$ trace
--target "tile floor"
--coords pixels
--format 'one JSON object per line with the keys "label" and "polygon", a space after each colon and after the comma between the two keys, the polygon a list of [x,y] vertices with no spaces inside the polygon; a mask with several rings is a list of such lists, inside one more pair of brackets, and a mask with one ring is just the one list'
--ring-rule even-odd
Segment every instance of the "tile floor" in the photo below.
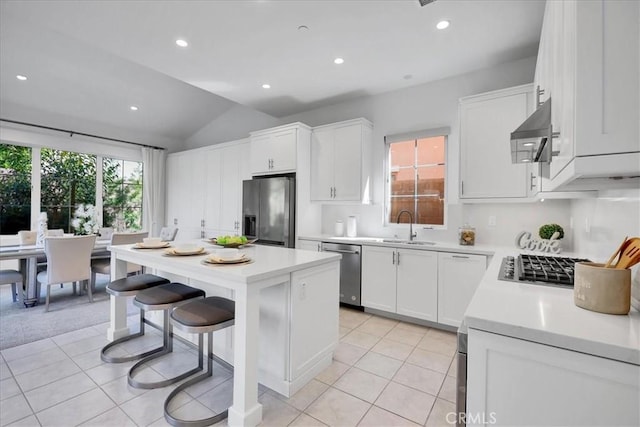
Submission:
{"label": "tile floor", "polygon": [[[455,334],[388,319],[352,310],[340,308],[340,340],[332,365],[289,399],[261,386],[259,399],[263,406],[263,426],[426,426],[447,425],[446,414],[455,411]],[[153,390],[138,390],[127,386],[126,374],[131,364],[105,364],[100,360],[99,350],[106,342],[107,323],[0,351],[0,426],[168,426],[163,417],[163,402],[172,387]],[[193,419],[211,415],[231,405],[232,374],[217,364],[213,378],[195,386],[177,398],[174,407],[176,415]],[[161,359],[142,371],[139,378],[148,381],[174,375],[196,364],[196,350],[176,342],[174,354]],[[160,338],[159,333],[151,328],[152,332],[143,338],[131,341],[121,350],[123,354],[156,345]],[[130,325],[136,322],[132,316]]]}

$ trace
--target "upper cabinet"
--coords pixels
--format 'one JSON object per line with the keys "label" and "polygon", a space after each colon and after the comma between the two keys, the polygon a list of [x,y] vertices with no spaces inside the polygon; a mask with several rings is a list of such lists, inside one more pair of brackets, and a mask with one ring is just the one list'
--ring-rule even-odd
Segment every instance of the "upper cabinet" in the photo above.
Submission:
{"label": "upper cabinet", "polygon": [[633,180],[612,180],[607,178],[640,175],[639,94],[640,90],[639,51],[639,2],[602,0],[582,1],[547,1],[535,75],[535,84],[543,91],[541,100],[551,99],[553,132],[558,134],[552,140],[553,155],[548,172],[550,180],[545,190],[580,188],[591,189],[609,188],[614,182],[633,184]]}
{"label": "upper cabinet", "polygon": [[251,172],[254,175],[262,175],[282,173],[295,172],[297,167],[297,147],[299,139],[308,134],[310,130],[307,126],[301,123],[295,123],[289,125],[281,126],[251,133],[250,139],[251,143],[251,154],[250,158]]}
{"label": "upper cabinet", "polygon": [[529,84],[478,95],[462,98],[459,105],[460,133],[460,180],[459,195],[461,199],[486,199],[503,198],[508,199],[527,198],[535,189],[537,173],[533,167],[526,164],[512,164],[510,150],[510,133],[518,127],[533,111],[533,86]]}
{"label": "upper cabinet", "polygon": [[358,201],[364,203],[368,203],[370,199],[372,124],[368,120],[361,118],[313,128],[311,144],[311,201]]}

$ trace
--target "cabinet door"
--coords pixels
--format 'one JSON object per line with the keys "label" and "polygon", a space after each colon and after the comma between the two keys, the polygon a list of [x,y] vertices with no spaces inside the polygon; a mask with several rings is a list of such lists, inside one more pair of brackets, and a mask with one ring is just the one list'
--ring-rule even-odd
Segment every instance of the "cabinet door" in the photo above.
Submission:
{"label": "cabinet door", "polygon": [[311,251],[319,252],[321,243],[316,241],[299,239],[296,246],[296,249],[310,250]]}
{"label": "cabinet door", "polygon": [[467,307],[486,269],[486,257],[481,255],[438,253],[438,323],[459,327]]}
{"label": "cabinet door", "polygon": [[334,172],[334,130],[331,128],[324,128],[313,131],[311,142],[311,166],[310,170],[311,200],[333,200]]}
{"label": "cabinet door", "polygon": [[337,127],[334,132],[334,161],[333,165],[334,173],[334,200],[353,201],[359,201],[362,197],[361,191],[362,187],[361,183],[362,173],[362,124],[352,124],[352,125]]}
{"label": "cabinet door", "polygon": [[640,412],[638,408],[638,398],[640,394],[640,366],[630,364],[473,329],[469,329],[468,339],[467,414],[476,415],[475,422],[468,418],[467,427],[491,424],[509,426],[526,424],[540,426],[585,426],[640,426]]}
{"label": "cabinet door", "polygon": [[392,248],[388,248],[371,246],[363,246],[362,251],[362,283],[361,296],[363,306],[390,312],[396,312],[396,267],[395,262],[396,250]]}
{"label": "cabinet door", "polygon": [[438,252],[398,249],[396,258],[397,270],[397,313],[416,318],[436,322],[438,305]]}
{"label": "cabinet door", "polygon": [[461,104],[460,109],[461,168],[460,173],[461,179],[460,198],[511,198],[527,196],[527,164],[512,164],[510,150],[510,135],[527,117],[529,107],[527,93],[521,93],[484,100],[476,100]]}
{"label": "cabinet door", "polygon": [[213,149],[208,151],[204,154],[205,162],[205,178],[202,184],[206,189],[204,196],[205,202],[204,217],[206,233],[205,237],[216,237],[217,234],[214,235],[220,227],[221,186],[221,150]]}
{"label": "cabinet door", "polygon": [[270,173],[271,158],[270,153],[270,135],[266,134],[265,135],[253,136],[251,137],[250,148],[251,151],[250,156],[251,173],[254,174]]}
{"label": "cabinet door", "polygon": [[167,226],[178,226],[179,220],[179,208],[182,204],[181,200],[180,200],[183,193],[179,190],[178,175],[179,177],[179,156],[173,155],[168,155],[166,163],[166,189],[167,195],[166,200],[165,221]]}
{"label": "cabinet door", "polygon": [[269,152],[272,163],[271,172],[276,172],[295,171],[296,167],[297,143],[297,130],[293,129],[289,129],[290,130],[276,132],[271,136],[269,146]]}
{"label": "cabinet door", "polygon": [[240,163],[241,159],[239,147],[227,147],[220,150],[222,161],[220,166],[221,178],[221,196],[219,201],[220,209],[220,229],[227,234],[239,234],[241,212],[242,196],[242,187],[240,169]]}

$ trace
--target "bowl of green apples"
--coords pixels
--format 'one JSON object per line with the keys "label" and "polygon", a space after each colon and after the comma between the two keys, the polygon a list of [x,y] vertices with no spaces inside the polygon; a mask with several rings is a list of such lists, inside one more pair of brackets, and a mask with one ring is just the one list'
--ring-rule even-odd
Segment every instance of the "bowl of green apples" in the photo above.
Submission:
{"label": "bowl of green apples", "polygon": [[226,235],[224,236],[219,236],[210,240],[210,242],[216,245],[221,246],[227,248],[237,248],[254,242],[258,239],[249,240],[246,236],[232,236]]}

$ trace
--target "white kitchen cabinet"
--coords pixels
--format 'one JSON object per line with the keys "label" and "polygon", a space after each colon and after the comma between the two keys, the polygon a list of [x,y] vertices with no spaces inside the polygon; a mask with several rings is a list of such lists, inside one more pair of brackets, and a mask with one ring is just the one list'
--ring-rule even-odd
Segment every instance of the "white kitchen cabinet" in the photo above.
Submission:
{"label": "white kitchen cabinet", "polygon": [[482,255],[449,253],[438,253],[438,323],[459,327],[467,307],[486,270],[487,264],[486,256]]}
{"label": "white kitchen cabinet", "polygon": [[361,302],[363,306],[389,312],[396,313],[396,267],[395,263],[396,249],[394,248],[371,246],[362,246],[362,262],[361,267],[362,271],[361,286]]}
{"label": "white kitchen cabinet", "polygon": [[361,297],[363,306],[371,308],[425,320],[437,321],[437,252],[370,246],[363,246],[362,253],[362,286]]}
{"label": "white kitchen cabinet", "polygon": [[459,99],[459,108],[460,128],[460,180],[459,197],[466,200],[477,199],[526,199],[530,194],[533,181],[529,165],[512,163],[510,149],[510,134],[533,112],[533,85],[529,84]]}
{"label": "white kitchen cabinet", "polygon": [[640,400],[640,366],[478,330],[469,328],[468,339],[467,394],[467,425],[501,425],[572,426],[595,425],[605,426],[640,425],[640,412],[637,405]]}
{"label": "white kitchen cabinet", "polygon": [[396,257],[397,277],[397,292],[396,313],[428,321],[437,322],[438,316],[438,252],[428,251],[397,249]]}
{"label": "white kitchen cabinet", "polygon": [[262,175],[291,172],[295,172],[297,167],[297,146],[299,138],[305,137],[310,130],[307,126],[301,123],[296,123],[251,133],[250,139],[251,143],[251,153],[250,157],[251,173],[254,175]]}
{"label": "white kitchen cabinet", "polygon": [[313,251],[317,252],[321,251],[321,242],[312,240],[298,239],[296,246],[296,249],[300,249]]}
{"label": "white kitchen cabinet", "polygon": [[[612,180],[607,177],[640,175],[640,143],[638,119],[640,114],[639,27],[639,3],[632,1],[593,0],[579,1],[547,2],[545,12],[534,82],[543,91],[542,100],[551,98],[553,131],[559,133],[552,141],[553,156],[548,171],[550,180],[544,190],[569,189],[605,189],[617,184],[623,184],[629,180]],[[592,178],[582,182],[581,177]]]}
{"label": "white kitchen cabinet", "polygon": [[249,144],[246,139],[209,147],[172,154],[167,157],[167,224],[178,227],[180,239],[191,239],[228,234],[241,234],[242,184],[242,180],[251,178],[246,161]]}
{"label": "white kitchen cabinet", "polygon": [[365,119],[360,118],[313,128],[311,143],[311,200],[318,201],[359,201],[368,204],[370,197],[370,188],[372,129],[372,124]]}

